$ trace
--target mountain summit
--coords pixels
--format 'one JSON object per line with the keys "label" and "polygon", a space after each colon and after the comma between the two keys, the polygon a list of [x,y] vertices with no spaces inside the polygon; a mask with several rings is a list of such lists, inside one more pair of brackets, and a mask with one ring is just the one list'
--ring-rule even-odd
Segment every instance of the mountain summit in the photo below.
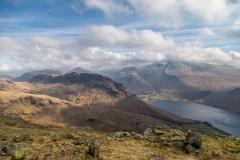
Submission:
{"label": "mountain summit", "polygon": [[80,73],[91,73],[91,71],[80,67],[77,67],[72,70],[67,73],[69,73],[73,72]]}
{"label": "mountain summit", "polygon": [[54,74],[58,75],[62,74],[62,72],[57,70],[51,69],[43,69],[45,70],[41,70],[33,71],[25,73],[21,76],[13,79],[14,81],[21,82],[27,81],[31,79],[35,76],[37,75],[50,74]]}

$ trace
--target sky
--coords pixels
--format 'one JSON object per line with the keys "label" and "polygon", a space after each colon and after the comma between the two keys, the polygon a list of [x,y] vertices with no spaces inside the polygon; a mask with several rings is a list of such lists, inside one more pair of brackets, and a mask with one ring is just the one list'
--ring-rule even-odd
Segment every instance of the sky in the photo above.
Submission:
{"label": "sky", "polygon": [[69,71],[76,67],[80,67],[98,72],[112,71],[131,66],[139,67],[145,65],[155,63],[165,63],[168,61],[186,61],[200,63],[225,64],[240,68],[240,0],[147,0],[0,0],[0,74],[15,76],[28,71],[46,69],[54,69],[64,71]]}

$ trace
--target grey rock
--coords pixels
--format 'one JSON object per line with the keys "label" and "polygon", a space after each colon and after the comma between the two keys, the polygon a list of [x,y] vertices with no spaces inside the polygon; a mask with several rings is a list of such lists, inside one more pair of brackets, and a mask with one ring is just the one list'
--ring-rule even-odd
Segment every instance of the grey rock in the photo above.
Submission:
{"label": "grey rock", "polygon": [[134,137],[133,138],[137,140],[143,139],[143,136],[140,134],[136,134],[132,136]]}
{"label": "grey rock", "polygon": [[13,138],[13,142],[19,143],[20,142],[24,141],[28,141],[30,138],[29,134],[20,134],[22,135],[18,135],[14,137]]}
{"label": "grey rock", "polygon": [[153,133],[152,129],[148,128],[144,131],[143,135],[147,137],[153,135]]}
{"label": "grey rock", "polygon": [[163,131],[156,129],[155,128],[155,133],[154,131],[155,135],[164,135],[164,131]]}
{"label": "grey rock", "polygon": [[124,137],[124,134],[121,132],[118,132],[114,133],[113,137],[115,138],[117,138],[115,137],[120,138]]}
{"label": "grey rock", "polygon": [[189,154],[195,152],[195,148],[191,145],[189,144],[186,146],[185,147],[184,151],[185,149],[185,153]]}
{"label": "grey rock", "polygon": [[174,147],[181,149],[179,150],[183,150],[185,146],[183,142],[181,141],[176,141],[171,143],[173,144],[171,145],[176,146]]}
{"label": "grey rock", "polygon": [[8,137],[4,135],[0,135],[0,140],[3,141],[7,140],[8,138]]}
{"label": "grey rock", "polygon": [[177,132],[173,132],[175,133],[171,136],[179,136],[181,135]]}
{"label": "grey rock", "polygon": [[17,124],[17,122],[12,120],[8,120],[10,121],[5,121],[3,122],[7,125],[13,126]]}
{"label": "grey rock", "polygon": [[90,141],[89,148],[88,152],[91,156],[96,157],[98,158],[99,156],[100,143],[96,140],[95,140],[91,142]]}
{"label": "grey rock", "polygon": [[78,133],[74,132],[69,132],[71,133],[67,133],[65,136],[66,139],[78,139],[80,137]]}
{"label": "grey rock", "polygon": [[71,154],[70,160],[81,160],[79,157],[72,155]]}
{"label": "grey rock", "polygon": [[200,135],[201,134],[199,134],[196,132],[189,130],[187,133],[186,137],[184,142],[185,146],[189,144],[193,146],[193,147],[197,149],[201,148],[202,143],[202,139]]}
{"label": "grey rock", "polygon": [[162,156],[158,155],[159,154],[155,154],[151,156],[149,160],[163,160]]}
{"label": "grey rock", "polygon": [[213,152],[212,150],[212,155],[215,156],[219,156],[219,152],[215,150]]}
{"label": "grey rock", "polygon": [[126,137],[132,137],[130,133],[128,132],[122,132],[123,136]]}
{"label": "grey rock", "polygon": [[74,141],[74,144],[77,145],[87,144],[87,142],[85,138],[83,137],[79,137],[78,139]]}

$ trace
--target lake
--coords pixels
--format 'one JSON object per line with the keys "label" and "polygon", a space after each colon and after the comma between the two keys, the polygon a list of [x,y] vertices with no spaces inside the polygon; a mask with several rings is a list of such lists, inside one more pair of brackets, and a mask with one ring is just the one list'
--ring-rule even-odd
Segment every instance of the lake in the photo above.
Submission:
{"label": "lake", "polygon": [[159,100],[151,102],[151,104],[175,115],[182,118],[186,118],[203,122],[207,122],[211,124],[213,126],[219,129],[231,134],[231,135],[240,137],[240,115],[232,113],[216,108],[209,106],[193,103],[178,102],[162,100]]}

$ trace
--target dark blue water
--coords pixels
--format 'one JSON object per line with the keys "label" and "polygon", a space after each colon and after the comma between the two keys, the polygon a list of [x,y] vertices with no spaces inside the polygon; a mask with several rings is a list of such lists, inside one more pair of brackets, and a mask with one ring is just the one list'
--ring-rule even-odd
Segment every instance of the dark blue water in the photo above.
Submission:
{"label": "dark blue water", "polygon": [[219,109],[204,105],[193,103],[176,102],[172,101],[166,101],[161,100],[157,101],[154,101],[150,103],[155,106],[173,114],[182,118],[186,118],[195,120],[203,122],[207,122],[211,124],[211,125],[232,135],[240,137],[240,115],[232,113]]}

